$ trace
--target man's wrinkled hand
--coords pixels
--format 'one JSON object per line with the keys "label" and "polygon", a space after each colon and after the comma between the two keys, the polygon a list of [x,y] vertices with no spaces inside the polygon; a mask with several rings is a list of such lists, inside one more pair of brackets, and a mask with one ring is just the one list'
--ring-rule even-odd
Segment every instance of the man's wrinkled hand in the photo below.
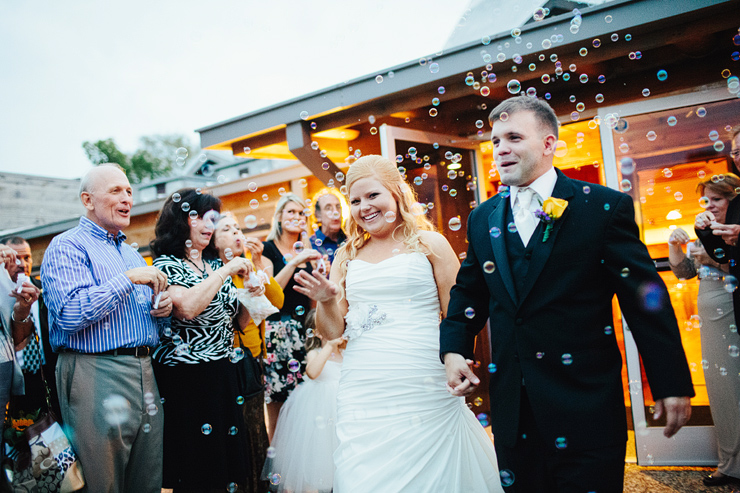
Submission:
{"label": "man's wrinkled hand", "polygon": [[161,271],[155,267],[151,266],[141,267],[128,270],[124,274],[130,279],[132,283],[142,285],[147,285],[153,290],[155,295],[167,288],[167,276]]}

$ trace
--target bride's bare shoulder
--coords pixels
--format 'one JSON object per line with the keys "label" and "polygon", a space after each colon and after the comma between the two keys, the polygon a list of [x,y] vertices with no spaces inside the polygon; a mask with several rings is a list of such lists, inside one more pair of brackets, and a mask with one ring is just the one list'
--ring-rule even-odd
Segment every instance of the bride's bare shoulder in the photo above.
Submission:
{"label": "bride's bare shoulder", "polygon": [[439,233],[435,231],[419,231],[420,238],[431,247],[440,246],[449,246],[447,239]]}

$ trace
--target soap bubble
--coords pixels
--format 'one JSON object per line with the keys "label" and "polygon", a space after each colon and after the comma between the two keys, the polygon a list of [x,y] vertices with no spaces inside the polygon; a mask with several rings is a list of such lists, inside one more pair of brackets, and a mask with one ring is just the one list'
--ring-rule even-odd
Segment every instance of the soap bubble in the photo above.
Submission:
{"label": "soap bubble", "polygon": [[290,359],[288,362],[288,367],[289,371],[294,373],[299,371],[300,369],[300,363],[298,360],[294,359]]}
{"label": "soap bubble", "polygon": [[121,426],[129,420],[131,412],[131,405],[129,401],[122,396],[117,394],[110,394],[103,402],[104,415],[107,423],[111,426]]}
{"label": "soap bubble", "polygon": [[726,292],[731,293],[735,291],[738,287],[738,281],[736,277],[728,274],[724,276],[724,288]]}
{"label": "soap bubble", "polygon": [[201,432],[205,435],[209,435],[212,433],[213,429],[211,425],[207,423],[204,423],[201,428]]}
{"label": "soap bubble", "polygon": [[470,319],[473,319],[475,316],[475,310],[471,307],[467,307],[464,312],[465,316]]}
{"label": "soap bubble", "polygon": [[245,356],[244,350],[240,347],[236,347],[238,348],[233,348],[233,349],[229,354],[229,361],[232,363],[237,363],[242,360]]}
{"label": "soap bubble", "polygon": [[620,160],[620,169],[623,175],[630,175],[634,172],[635,166],[634,160],[629,157],[625,157]]}
{"label": "soap bubble", "polygon": [[512,486],[515,482],[515,477],[513,472],[506,469],[500,470],[500,479],[502,487],[507,487]]}
{"label": "soap bubble", "polygon": [[483,265],[483,270],[488,274],[492,274],[495,270],[495,266],[494,262],[490,261],[486,261]]}
{"label": "soap bubble", "polygon": [[521,83],[516,79],[511,79],[507,84],[507,90],[512,94],[518,94],[521,90]]}
{"label": "soap bubble", "polygon": [[461,221],[459,217],[454,217],[449,220],[448,225],[451,231],[458,231],[461,227],[462,226]]}
{"label": "soap bubble", "polygon": [[244,220],[245,227],[248,229],[253,229],[258,225],[258,221],[255,215],[247,215]]}

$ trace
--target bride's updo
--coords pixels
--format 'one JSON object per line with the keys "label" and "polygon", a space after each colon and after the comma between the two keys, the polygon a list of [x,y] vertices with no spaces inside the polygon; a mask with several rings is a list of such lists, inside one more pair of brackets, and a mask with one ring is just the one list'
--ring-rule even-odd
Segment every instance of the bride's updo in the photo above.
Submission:
{"label": "bride's updo", "polygon": [[[412,210],[414,206],[418,207],[416,194],[404,180],[395,163],[379,155],[366,155],[355,161],[350,167],[346,175],[346,185],[349,194],[355,181],[366,178],[375,178],[388,190],[396,201],[398,213],[397,219],[399,223],[392,234],[394,239],[405,244],[408,251],[419,251],[427,254],[430,250],[421,237],[419,231],[431,231],[435,229],[424,213],[413,214]],[[346,226],[347,239],[345,245],[337,250],[333,267],[339,269],[340,277],[339,285],[343,290],[347,269],[347,261],[356,258],[358,252],[370,238],[369,234],[357,224],[350,213]]]}

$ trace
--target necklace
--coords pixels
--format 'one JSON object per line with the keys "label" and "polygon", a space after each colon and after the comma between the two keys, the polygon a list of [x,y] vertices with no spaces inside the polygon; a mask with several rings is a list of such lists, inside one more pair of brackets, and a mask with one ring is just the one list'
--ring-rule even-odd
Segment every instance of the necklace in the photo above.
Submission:
{"label": "necklace", "polygon": [[186,261],[189,261],[200,273],[203,279],[205,279],[209,276],[206,270],[206,262],[201,259],[203,263],[203,267],[202,269],[189,258],[186,258]]}

